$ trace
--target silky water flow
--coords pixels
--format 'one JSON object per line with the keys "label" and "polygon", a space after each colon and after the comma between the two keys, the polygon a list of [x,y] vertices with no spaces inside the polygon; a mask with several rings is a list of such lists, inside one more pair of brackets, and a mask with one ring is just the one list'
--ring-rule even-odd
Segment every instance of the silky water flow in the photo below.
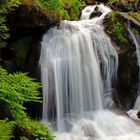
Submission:
{"label": "silky water flow", "polygon": [[[54,136],[56,140],[140,140],[140,130],[138,126],[134,124],[134,122],[122,115],[118,115],[104,108],[112,108],[114,105],[112,98],[113,84],[114,86],[117,75],[118,59],[117,54],[111,42],[109,37],[105,34],[104,29],[102,23],[105,15],[112,11],[110,9],[102,4],[99,5],[86,7],[82,12],[81,17],[79,21],[62,21],[58,27],[54,27],[49,30],[43,37],[41,53],[40,60],[41,70],[43,89],[43,123],[47,122],[48,125],[52,131]],[[102,13],[101,16],[90,19],[90,15],[97,6],[98,10]]]}

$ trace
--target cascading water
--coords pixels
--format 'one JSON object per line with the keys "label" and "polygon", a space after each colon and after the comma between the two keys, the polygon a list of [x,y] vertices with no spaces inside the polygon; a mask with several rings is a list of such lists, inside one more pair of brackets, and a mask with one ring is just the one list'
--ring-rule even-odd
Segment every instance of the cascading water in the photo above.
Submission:
{"label": "cascading water", "polygon": [[[53,128],[54,131],[57,131],[56,136],[56,140],[107,140],[127,140],[132,137],[135,140],[139,140],[138,128],[132,121],[126,118],[121,116],[121,117],[111,112],[103,109],[107,107],[113,106],[112,93],[112,83],[114,83],[116,76],[118,64],[118,57],[116,52],[109,38],[105,33],[102,24],[103,19],[105,15],[111,11],[111,10],[102,4],[101,5],[93,6],[86,7],[82,12],[81,21],[62,21],[59,27],[55,27],[50,29],[43,37],[41,55],[40,60],[42,77],[43,89],[43,121],[49,122]],[[102,15],[89,20],[90,15],[97,6]]]}

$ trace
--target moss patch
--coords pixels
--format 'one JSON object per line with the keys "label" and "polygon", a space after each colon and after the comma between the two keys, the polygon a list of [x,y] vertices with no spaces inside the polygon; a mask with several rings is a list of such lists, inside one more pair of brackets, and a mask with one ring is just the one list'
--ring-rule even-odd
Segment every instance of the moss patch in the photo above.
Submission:
{"label": "moss patch", "polygon": [[117,13],[115,12],[113,12],[109,15],[107,16],[109,17],[105,17],[109,20],[110,20],[110,24],[108,20],[107,23],[105,25],[105,30],[107,33],[108,34],[113,37],[114,37],[115,42],[120,43],[128,43],[127,37],[124,31],[124,28],[122,24],[118,21],[117,17]]}

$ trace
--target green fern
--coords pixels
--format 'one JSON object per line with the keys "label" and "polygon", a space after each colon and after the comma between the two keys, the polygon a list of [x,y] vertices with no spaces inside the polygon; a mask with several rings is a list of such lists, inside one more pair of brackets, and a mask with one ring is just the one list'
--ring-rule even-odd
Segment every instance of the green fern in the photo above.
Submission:
{"label": "green fern", "polygon": [[8,74],[6,71],[1,68],[0,69],[0,101],[4,102],[8,107],[9,112],[10,111],[14,118],[16,118],[21,115],[23,116],[27,116],[26,115],[25,111],[24,113],[25,107],[23,107],[23,105],[25,102],[29,102],[33,101],[35,102],[39,101],[40,98],[38,96],[39,94],[38,89],[40,86],[40,84],[36,82],[34,82],[32,78],[27,77],[27,74],[19,73],[12,74]]}
{"label": "green fern", "polygon": [[13,138],[13,133],[12,135],[13,131],[13,130],[15,122],[12,121],[8,122],[8,120],[0,120],[0,140],[11,140],[9,139]]}

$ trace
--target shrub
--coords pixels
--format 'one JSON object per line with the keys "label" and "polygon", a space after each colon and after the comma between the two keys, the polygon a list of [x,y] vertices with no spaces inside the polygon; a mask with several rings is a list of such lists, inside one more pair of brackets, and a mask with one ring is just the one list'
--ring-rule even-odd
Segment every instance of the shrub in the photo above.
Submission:
{"label": "shrub", "polygon": [[0,48],[5,47],[7,43],[5,42],[7,38],[8,39],[10,36],[10,34],[8,32],[9,30],[6,25],[6,14],[10,11],[11,11],[16,7],[19,5],[19,0],[1,0],[0,3]]}
{"label": "shrub", "polygon": [[23,105],[26,102],[36,101],[35,102],[39,101],[39,97],[38,96],[39,94],[38,89],[40,86],[40,84],[36,82],[33,81],[33,79],[28,77],[27,74],[21,73],[8,74],[4,69],[0,68],[0,101],[4,103],[5,103],[7,110],[9,110],[11,113],[13,118],[15,119],[19,117],[19,116],[26,117],[26,113],[24,112],[25,108]]}
{"label": "shrub", "polygon": [[8,122],[8,120],[0,120],[0,140],[8,140],[12,138],[13,138],[13,133],[12,135],[13,131],[13,130],[15,122],[11,122],[13,121]]}
{"label": "shrub", "polygon": [[[8,110],[9,113],[10,111],[10,115],[0,113],[0,117],[5,120],[3,120],[0,120],[0,140],[7,140],[14,139],[15,135],[15,139],[26,140],[53,140],[53,138],[49,133],[48,129],[42,124],[34,120],[31,120],[25,112],[26,108],[24,107],[24,103],[33,101],[34,102],[40,102],[40,97],[38,97],[39,93],[38,88],[40,87],[40,83],[36,82],[31,78],[26,75],[28,74],[20,73],[8,74],[6,70],[0,68],[0,104],[3,104],[2,106],[0,105],[0,111],[5,110],[3,109]],[[8,120],[4,119],[8,116]]]}
{"label": "shrub", "polygon": [[23,118],[17,120],[17,129],[21,131],[22,132],[20,136],[23,140],[26,138],[26,139],[39,140],[53,140],[53,138],[50,134],[50,133],[46,127],[46,126],[34,120],[28,119],[30,118],[26,118],[22,119]]}

